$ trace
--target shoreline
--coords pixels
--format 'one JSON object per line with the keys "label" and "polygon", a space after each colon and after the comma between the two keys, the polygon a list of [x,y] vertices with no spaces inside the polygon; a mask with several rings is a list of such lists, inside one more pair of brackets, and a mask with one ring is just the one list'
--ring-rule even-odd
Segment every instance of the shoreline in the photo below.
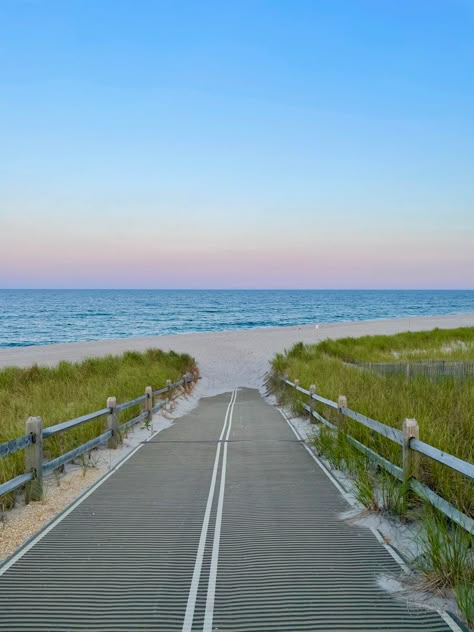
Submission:
{"label": "shoreline", "polygon": [[328,338],[357,337],[366,335],[393,334],[405,331],[421,331],[436,328],[455,328],[465,326],[474,326],[474,313],[469,313],[435,316],[417,316],[392,319],[379,319],[343,322],[323,323],[304,325],[227,330],[211,332],[174,334],[142,337],[119,338],[8,348],[0,348],[0,368],[9,366],[28,367],[34,364],[45,366],[54,366],[63,361],[79,362],[89,357],[120,354],[129,351],[143,351],[150,347],[159,348],[165,351],[172,350],[194,356],[199,366],[202,378],[196,388],[198,397],[226,392],[237,386],[262,389],[263,380],[273,356],[299,342],[307,344],[316,343]]}

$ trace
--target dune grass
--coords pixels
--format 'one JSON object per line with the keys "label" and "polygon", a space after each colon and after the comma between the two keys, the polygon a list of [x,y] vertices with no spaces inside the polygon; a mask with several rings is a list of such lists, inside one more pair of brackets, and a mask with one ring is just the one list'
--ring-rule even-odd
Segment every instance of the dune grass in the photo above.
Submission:
{"label": "dune grass", "polygon": [[467,361],[474,360],[474,327],[464,327],[453,329],[435,329],[430,331],[414,332],[406,332],[391,336],[380,335],[322,341],[319,345],[319,351],[328,355],[346,362],[398,362],[430,360],[446,360]]}
{"label": "dune grass", "polygon": [[[30,416],[41,416],[45,427],[105,408],[107,396],[115,396],[118,403],[133,399],[144,393],[146,385],[157,388],[165,385],[167,378],[177,382],[185,372],[196,372],[195,360],[188,355],[151,349],[142,353],[129,351],[122,355],[88,359],[79,363],[62,362],[56,367],[7,368],[0,371],[0,443],[25,434],[25,421]],[[104,432],[105,418],[86,423],[44,441],[45,458],[49,459],[74,448]],[[0,460],[0,483],[24,472],[24,452],[20,451]],[[139,410],[137,406],[121,412],[120,423],[124,422],[138,414]]]}
{"label": "dune grass", "polygon": [[[435,330],[415,335],[380,336],[334,341],[326,341],[316,345],[298,344],[289,351],[274,358],[270,382],[276,392],[297,411],[302,412],[301,395],[281,383],[281,375],[288,374],[291,379],[298,378],[304,388],[315,382],[319,394],[336,401],[339,394],[346,395],[350,408],[384,423],[401,429],[403,418],[416,418],[420,427],[420,438],[430,444],[469,462],[474,462],[474,378],[459,380],[450,376],[434,382],[419,376],[408,381],[401,375],[380,375],[345,364],[345,359],[354,358],[372,361],[382,346],[385,354],[392,352],[389,340],[393,340],[393,348],[400,348],[400,340],[406,336],[418,350],[423,339],[428,349],[431,332],[437,346],[440,339],[447,340],[448,333],[455,340],[461,330],[449,330],[447,334]],[[421,457],[421,480],[467,515],[474,516],[474,482],[432,460]],[[344,428],[351,435],[397,465],[401,465],[401,448],[392,442],[349,419],[344,419]],[[318,411],[332,421],[337,421],[337,412],[318,404]],[[474,329],[464,330],[466,338],[474,333]]]}

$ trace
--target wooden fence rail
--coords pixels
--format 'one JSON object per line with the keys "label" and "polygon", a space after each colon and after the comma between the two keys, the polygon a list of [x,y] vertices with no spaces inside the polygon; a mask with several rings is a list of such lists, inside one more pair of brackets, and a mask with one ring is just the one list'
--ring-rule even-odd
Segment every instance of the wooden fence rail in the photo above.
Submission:
{"label": "wooden fence rail", "polygon": [[[342,415],[358,422],[375,432],[382,435],[401,446],[403,467],[399,467],[386,459],[348,434],[346,436],[350,444],[363,453],[372,461],[383,468],[400,481],[406,483],[405,487],[406,493],[410,490],[424,500],[428,502],[474,536],[474,520],[462,512],[417,479],[418,473],[418,454],[422,454],[440,463],[469,478],[474,480],[474,464],[462,460],[425,443],[419,439],[419,428],[415,419],[406,419],[403,423],[403,431],[367,417],[348,408],[345,396],[339,396],[339,402],[332,401],[317,394],[314,384],[308,389],[300,387],[298,379],[293,382],[285,377],[282,381],[299,392],[324,405],[337,410]],[[332,423],[306,403],[303,409],[335,433],[339,431],[338,426]]]}
{"label": "wooden fence rail", "polygon": [[[145,390],[145,394],[129,401],[117,404],[115,397],[108,397],[107,402],[107,407],[55,425],[44,428],[41,417],[30,417],[26,423],[26,432],[23,436],[0,444],[0,457],[6,457],[21,450],[25,451],[25,473],[0,484],[0,497],[21,487],[25,487],[27,500],[38,500],[42,498],[42,489],[43,475],[53,471],[83,454],[107,442],[109,448],[118,448],[121,433],[141,422],[151,422],[152,415],[163,407],[169,400],[160,400],[154,403],[154,398],[181,386],[185,387],[196,378],[190,374],[185,374],[182,379],[174,383],[168,380],[166,386],[154,391],[149,385]],[[43,439],[51,437],[59,433],[100,418],[107,415],[107,430],[98,436],[66,453],[46,462],[43,453]],[[120,425],[117,418],[120,412],[143,403],[144,409],[139,415]]]}

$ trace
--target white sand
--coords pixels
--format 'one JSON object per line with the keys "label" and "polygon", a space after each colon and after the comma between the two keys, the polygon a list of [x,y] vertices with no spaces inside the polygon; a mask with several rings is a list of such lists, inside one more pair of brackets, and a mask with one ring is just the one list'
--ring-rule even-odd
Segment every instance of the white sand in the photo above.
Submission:
{"label": "white sand", "polygon": [[202,377],[196,391],[196,397],[208,396],[231,390],[235,386],[261,388],[263,377],[268,369],[270,360],[276,352],[280,352],[298,342],[312,343],[326,338],[355,337],[370,334],[390,334],[410,330],[428,330],[436,327],[451,328],[462,326],[474,326],[474,313],[458,315],[420,317],[340,323],[320,324],[318,329],[313,325],[229,331],[210,333],[187,334],[95,341],[16,348],[0,349],[0,366],[29,366],[35,363],[42,365],[56,365],[60,360],[78,361],[87,357],[121,353],[127,350],[143,350],[152,347],[189,353],[195,357],[199,365]]}

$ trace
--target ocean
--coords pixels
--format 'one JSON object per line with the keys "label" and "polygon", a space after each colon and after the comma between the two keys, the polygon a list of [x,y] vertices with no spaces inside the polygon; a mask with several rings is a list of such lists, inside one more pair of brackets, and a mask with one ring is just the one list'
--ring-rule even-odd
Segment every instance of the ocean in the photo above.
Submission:
{"label": "ocean", "polygon": [[0,290],[0,347],[12,347],[139,336],[201,332],[276,326],[284,326],[333,322],[474,312],[474,290],[220,290]]}

